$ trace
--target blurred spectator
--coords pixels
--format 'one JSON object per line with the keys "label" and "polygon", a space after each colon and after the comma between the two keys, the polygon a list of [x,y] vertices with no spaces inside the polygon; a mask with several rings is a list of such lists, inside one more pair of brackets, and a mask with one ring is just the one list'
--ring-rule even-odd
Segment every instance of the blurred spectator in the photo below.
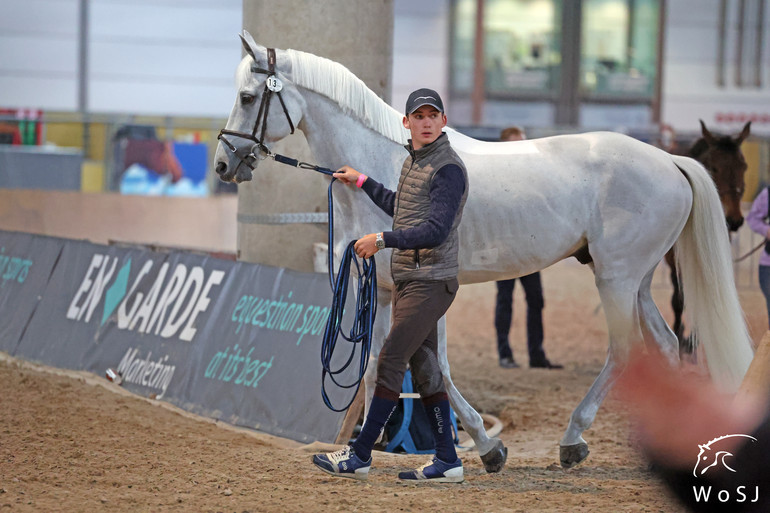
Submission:
{"label": "blurred spectator", "polygon": [[[766,239],[770,239],[770,225],[769,221],[770,215],[770,205],[768,199],[768,187],[766,187],[756,196],[746,220],[751,229],[758,234]],[[768,314],[768,321],[770,325],[770,242],[766,242],[759,260],[759,284],[766,301],[766,306]]]}

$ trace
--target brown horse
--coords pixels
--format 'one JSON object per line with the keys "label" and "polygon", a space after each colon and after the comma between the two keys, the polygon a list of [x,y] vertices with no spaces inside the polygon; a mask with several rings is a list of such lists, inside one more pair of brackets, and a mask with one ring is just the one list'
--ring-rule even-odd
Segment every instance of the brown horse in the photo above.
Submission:
{"label": "brown horse", "polygon": [[[749,135],[751,122],[747,122],[740,134],[736,136],[713,135],[701,119],[702,137],[693,144],[687,155],[699,161],[709,172],[717,187],[725,214],[727,228],[731,232],[737,231],[745,221],[739,205],[745,188],[744,176],[747,168],[745,159],[740,147],[742,143]],[[684,304],[682,291],[677,271],[674,264],[674,253],[673,248],[666,255],[665,259],[670,268],[670,274],[674,290],[671,302],[675,317],[674,323],[672,328],[679,340],[680,352],[691,353],[694,347],[690,339],[684,337],[684,326],[682,320]]]}

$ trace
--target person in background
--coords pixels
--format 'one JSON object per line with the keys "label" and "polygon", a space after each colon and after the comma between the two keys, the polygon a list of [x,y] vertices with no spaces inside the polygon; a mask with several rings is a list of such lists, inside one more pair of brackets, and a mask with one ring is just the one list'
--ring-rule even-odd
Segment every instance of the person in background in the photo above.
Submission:
{"label": "person in background", "polygon": [[[768,187],[765,187],[757,196],[754,201],[746,219],[749,226],[753,231],[766,239],[770,239],[770,225],[768,221],[769,208],[768,197]],[[768,322],[770,326],[770,254],[768,251],[770,248],[770,244],[766,243],[759,260],[759,284],[766,301],[766,306],[768,314]]]}
{"label": "person in background", "polygon": [[660,135],[656,145],[665,151],[674,155],[680,155],[681,153],[678,144],[676,133],[672,126],[668,124],[660,124]]}
{"label": "person in background", "polygon": [[[544,301],[540,273],[536,272],[519,278],[497,281],[497,291],[494,321],[496,331],[499,365],[504,368],[518,368],[518,364],[514,359],[509,340],[509,335],[512,322],[513,310],[513,293],[516,279],[519,280],[524,290],[527,306],[527,340],[530,368],[562,369],[562,365],[551,363],[546,357],[543,347],[544,329],[543,331],[542,311],[544,307]],[[525,131],[521,127],[513,126],[501,130],[500,141],[518,141],[526,139]]]}

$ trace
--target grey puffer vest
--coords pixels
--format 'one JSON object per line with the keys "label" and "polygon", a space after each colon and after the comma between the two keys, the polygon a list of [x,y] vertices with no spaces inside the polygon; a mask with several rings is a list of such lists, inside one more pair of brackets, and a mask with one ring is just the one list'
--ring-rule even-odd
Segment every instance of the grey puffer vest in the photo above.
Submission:
{"label": "grey puffer vest", "polygon": [[395,200],[393,228],[395,230],[414,227],[428,220],[430,212],[430,187],[436,172],[445,165],[454,164],[462,169],[465,181],[465,189],[449,234],[446,240],[438,246],[416,250],[412,249],[393,249],[391,262],[393,279],[397,282],[410,280],[437,281],[455,278],[458,273],[458,237],[457,228],[461,220],[463,209],[468,193],[468,179],[465,165],[452,148],[444,132],[436,141],[418,150],[412,150],[411,145],[406,147],[410,154],[403,164]]}

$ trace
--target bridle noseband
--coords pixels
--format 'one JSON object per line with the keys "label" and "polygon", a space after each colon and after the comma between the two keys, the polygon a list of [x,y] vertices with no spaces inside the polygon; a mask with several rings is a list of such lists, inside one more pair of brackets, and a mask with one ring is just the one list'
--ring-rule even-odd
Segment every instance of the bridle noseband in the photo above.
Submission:
{"label": "bridle noseband", "polygon": [[[283,86],[281,80],[275,76],[276,53],[274,48],[267,48],[267,60],[268,70],[252,66],[250,71],[267,75],[258,114],[251,134],[225,129],[221,129],[217,138],[243,163],[253,170],[255,161],[274,155],[264,143],[270,104],[273,93],[278,97],[291,130],[292,135],[296,130],[281,94]],[[255,154],[253,146],[250,154],[245,157],[239,154],[235,146],[225,136],[231,136],[246,139],[254,142],[259,151],[259,155]],[[261,123],[259,139],[256,135]]]}

